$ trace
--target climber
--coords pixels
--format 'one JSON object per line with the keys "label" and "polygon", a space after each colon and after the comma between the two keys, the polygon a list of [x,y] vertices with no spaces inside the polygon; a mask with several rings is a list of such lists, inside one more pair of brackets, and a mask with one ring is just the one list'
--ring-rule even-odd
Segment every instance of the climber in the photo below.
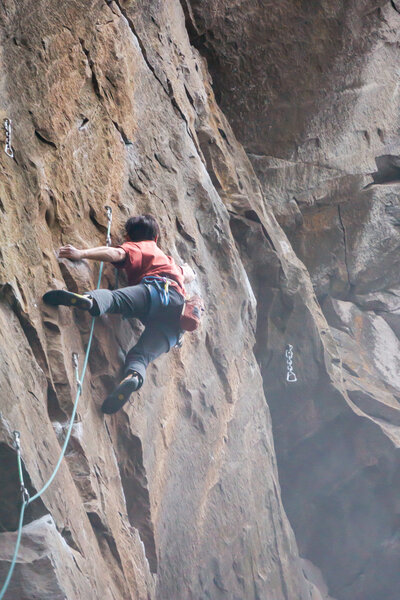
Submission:
{"label": "climber", "polygon": [[112,263],[118,269],[124,269],[128,279],[128,287],[114,290],[99,289],[80,294],[62,290],[53,290],[44,294],[43,299],[45,303],[52,305],[65,305],[88,311],[93,317],[109,313],[117,313],[126,318],[137,318],[145,324],[145,328],[137,343],[126,355],[123,378],[119,385],[112,391],[102,404],[102,412],[109,414],[116,412],[128,401],[131,394],[142,386],[148,364],[177,344],[181,332],[180,325],[180,317],[185,297],[184,283],[190,283],[196,275],[189,265],[178,266],[172,258],[163,253],[157,245],[159,234],[158,222],[150,215],[142,215],[129,218],[125,224],[125,243],[116,247],[103,246],[90,249],[79,249],[69,244],[59,249],[59,258],[66,258],[76,261],[84,258]]}

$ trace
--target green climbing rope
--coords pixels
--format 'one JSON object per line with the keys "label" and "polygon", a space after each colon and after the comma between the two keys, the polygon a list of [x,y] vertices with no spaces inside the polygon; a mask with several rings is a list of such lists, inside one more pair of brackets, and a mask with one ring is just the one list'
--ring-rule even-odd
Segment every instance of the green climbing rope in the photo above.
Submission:
{"label": "green climbing rope", "polygon": [[22,496],[22,503],[20,513],[16,545],[9,570],[4,584],[0,592],[0,600],[2,599],[7,589],[11,579],[16,562],[20,544],[22,532],[24,513],[27,506],[28,505],[29,495],[24,483],[22,465],[21,456],[20,435],[18,431],[14,431],[14,444],[17,454],[18,471]]}
{"label": "green climbing rope", "polygon": [[[92,317],[91,325],[88,343],[85,354],[84,362],[80,378],[79,375],[78,354],[73,353],[73,361],[77,385],[77,391],[67,433],[59,458],[51,475],[43,487],[34,495],[30,498],[24,483],[22,466],[20,441],[18,432],[14,432],[15,441],[15,445],[17,452],[18,470],[22,494],[22,504],[20,514],[16,544],[13,556],[5,582],[0,592],[0,600],[2,600],[10,582],[17,559],[22,533],[24,513],[27,506],[42,495],[50,486],[56,475],[63,459],[71,434],[79,399],[82,393],[82,388],[88,362],[93,337],[94,327],[96,317]],[[106,242],[108,247],[111,243],[111,238],[110,234],[112,221],[112,207],[106,206],[108,222]],[[97,289],[100,287],[104,264],[104,262],[101,262],[98,276]]]}
{"label": "green climbing rope", "polygon": [[[92,317],[90,333],[83,366],[80,378],[77,373],[78,365],[77,365],[77,355],[73,354],[76,358],[74,361],[74,366],[76,360],[76,367],[77,391],[72,413],[66,437],[62,449],[61,453],[52,474],[44,486],[33,496],[29,499],[28,503],[32,502],[42,495],[49,487],[54,479],[60,466],[66,450],[71,434],[79,399],[82,392],[82,386],[85,375],[93,337],[94,327],[96,317]],[[103,267],[103,263],[101,263],[97,288],[99,288]]]}

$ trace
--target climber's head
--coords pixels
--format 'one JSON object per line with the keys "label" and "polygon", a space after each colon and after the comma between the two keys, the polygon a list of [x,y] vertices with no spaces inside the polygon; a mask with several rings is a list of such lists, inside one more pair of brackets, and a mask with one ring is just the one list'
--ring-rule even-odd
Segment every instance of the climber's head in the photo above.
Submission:
{"label": "climber's head", "polygon": [[130,241],[136,242],[150,240],[156,241],[159,238],[160,232],[159,226],[155,218],[147,214],[132,217],[127,220],[125,224],[125,230],[127,238]]}

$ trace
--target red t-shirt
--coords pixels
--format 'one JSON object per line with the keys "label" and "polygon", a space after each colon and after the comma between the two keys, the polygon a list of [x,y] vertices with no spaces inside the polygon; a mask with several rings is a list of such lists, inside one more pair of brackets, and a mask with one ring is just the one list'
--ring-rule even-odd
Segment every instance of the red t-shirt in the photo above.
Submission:
{"label": "red t-shirt", "polygon": [[126,257],[124,261],[117,263],[113,263],[116,268],[120,268],[125,270],[127,274],[129,285],[137,285],[144,277],[151,276],[166,276],[172,280],[171,284],[181,295],[185,296],[183,269],[175,263],[172,257],[166,255],[157,245],[155,241],[149,240],[137,242],[126,242],[119,246],[126,252]]}

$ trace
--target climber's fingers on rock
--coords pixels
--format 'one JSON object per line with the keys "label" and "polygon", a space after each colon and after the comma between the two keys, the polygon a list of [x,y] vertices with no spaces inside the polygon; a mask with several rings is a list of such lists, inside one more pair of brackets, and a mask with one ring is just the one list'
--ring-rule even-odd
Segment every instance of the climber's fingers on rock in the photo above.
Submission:
{"label": "climber's fingers on rock", "polygon": [[58,254],[59,258],[67,258],[73,260],[79,260],[81,257],[81,251],[70,244],[67,244],[67,245],[60,247],[59,252]]}

